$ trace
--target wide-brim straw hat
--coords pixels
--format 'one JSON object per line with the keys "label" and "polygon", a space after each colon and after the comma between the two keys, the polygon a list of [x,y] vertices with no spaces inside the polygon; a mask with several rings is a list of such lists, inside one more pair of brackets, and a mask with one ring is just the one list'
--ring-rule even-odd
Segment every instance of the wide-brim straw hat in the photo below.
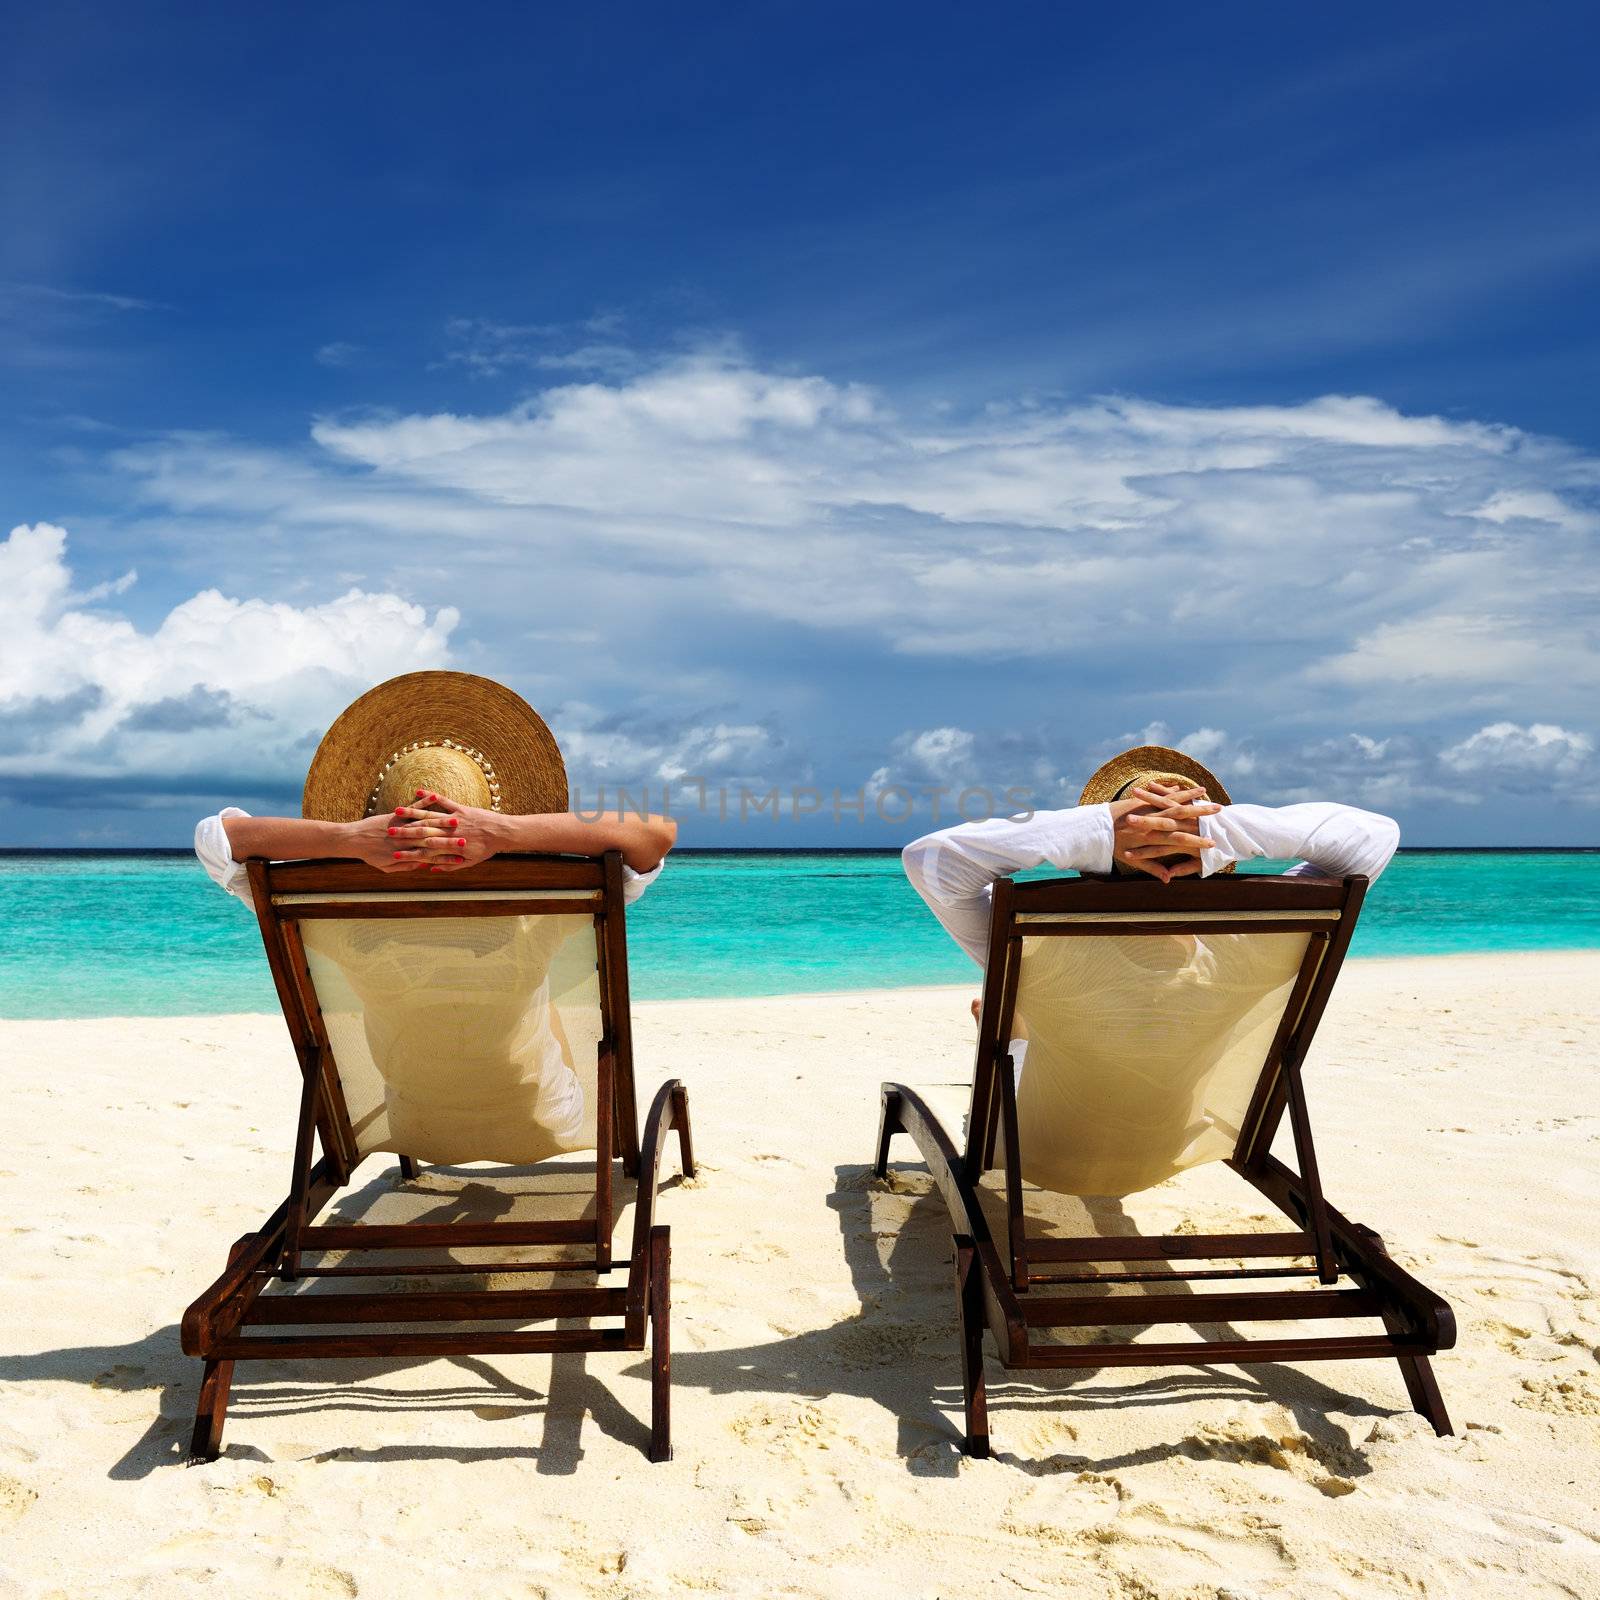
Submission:
{"label": "wide-brim straw hat", "polygon": [[1121,798],[1124,791],[1152,781],[1183,781],[1204,787],[1210,800],[1219,804],[1231,804],[1231,799],[1221,781],[1203,764],[1178,749],[1156,745],[1142,745],[1123,751],[1100,766],[1087,781],[1080,797],[1079,805],[1106,803]]}
{"label": "wide-brim straw hat", "polygon": [[457,671],[432,670],[409,673],[388,680],[360,696],[332,723],[312,759],[303,792],[303,816],[328,821],[353,821],[413,800],[416,789],[434,790],[456,800],[511,814],[556,813],[568,810],[568,782],[564,761],[552,733],[537,712],[512,690],[488,678]]}
{"label": "wide-brim straw hat", "polygon": [[[1158,745],[1142,745],[1125,750],[1101,765],[1086,782],[1080,797],[1080,805],[1107,803],[1122,798],[1127,791],[1153,781],[1179,781],[1203,787],[1210,801],[1222,805],[1231,804],[1231,798],[1222,782],[1199,761],[1177,749]],[[1231,872],[1234,864],[1230,863],[1220,871]]]}

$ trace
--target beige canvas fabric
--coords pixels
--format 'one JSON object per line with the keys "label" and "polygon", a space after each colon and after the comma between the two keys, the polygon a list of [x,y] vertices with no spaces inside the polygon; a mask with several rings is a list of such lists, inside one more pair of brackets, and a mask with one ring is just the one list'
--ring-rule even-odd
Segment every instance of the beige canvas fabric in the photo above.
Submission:
{"label": "beige canvas fabric", "polygon": [[485,1161],[516,1165],[595,1146],[596,1051],[602,1034],[594,922],[586,915],[304,921],[301,925],[308,961],[360,1151],[390,1151],[439,1164]]}
{"label": "beige canvas fabric", "polygon": [[1016,1009],[1029,1039],[1016,1092],[1023,1178],[1064,1194],[1122,1196],[1152,1187],[1186,1168],[1231,1155],[1306,948],[1307,934],[1024,938]]}

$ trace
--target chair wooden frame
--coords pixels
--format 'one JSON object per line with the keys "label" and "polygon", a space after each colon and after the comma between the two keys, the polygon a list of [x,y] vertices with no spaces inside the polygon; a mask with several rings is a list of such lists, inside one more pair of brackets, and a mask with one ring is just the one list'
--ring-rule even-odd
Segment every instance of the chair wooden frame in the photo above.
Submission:
{"label": "chair wooden frame", "polygon": [[[1301,1069],[1345,956],[1368,880],[1251,876],[1172,881],[1089,877],[995,884],[976,1061],[964,1149],[958,1149],[923,1098],[903,1084],[884,1083],[874,1172],[884,1178],[893,1135],[912,1136],[950,1212],[953,1230],[965,1410],[964,1449],[976,1457],[990,1453],[982,1334],[987,1327],[1006,1369],[1280,1362],[1388,1357],[1398,1361],[1412,1406],[1443,1436],[1452,1430],[1428,1358],[1456,1341],[1451,1307],[1390,1259],[1378,1234],[1330,1207],[1322,1194]],[[1024,938],[1305,931],[1308,948],[1260,1077],[1230,1166],[1291,1219],[1293,1229],[1275,1232],[1053,1239],[1029,1238],[1024,1210],[1014,1073],[1009,1052]],[[1037,1342],[1034,1330],[1348,1318],[1376,1318],[1382,1333],[1115,1344]],[[1004,1151],[1006,1255],[994,1243],[977,1190],[983,1173],[995,1165],[997,1142]],[[1195,1280],[1316,1277],[1316,1287],[1195,1294],[1186,1287]],[[1269,1153],[1286,1111],[1293,1134],[1298,1172]],[[1206,1264],[1234,1259],[1249,1265],[1219,1269]],[[1060,1293],[1089,1284],[1097,1293]]]}
{"label": "chair wooden frame", "polygon": [[[676,1079],[661,1085],[639,1134],[633,1067],[621,856],[613,851],[599,858],[504,855],[430,883],[413,874],[387,874],[354,862],[248,863],[249,878],[270,966],[303,1078],[289,1195],[259,1230],[236,1241],[224,1273],[187,1309],[180,1326],[183,1352],[205,1362],[189,1460],[218,1456],[235,1363],[250,1360],[431,1358],[536,1352],[643,1351],[649,1333],[652,1403],[649,1457],[670,1459],[670,1231],[655,1221],[660,1162],[668,1132],[677,1131],[683,1173],[695,1174],[686,1090]],[[361,1161],[302,942],[299,923],[325,917],[497,916],[588,911],[597,941],[602,1036],[597,1050],[595,1201],[592,1213],[579,1220],[315,1225],[315,1218]],[[594,1286],[410,1292],[362,1290],[359,1279],[541,1271],[594,1277]],[[420,1265],[319,1264],[325,1255],[403,1250],[542,1246],[577,1248],[580,1256],[536,1261],[452,1260]],[[613,1263],[614,1162],[638,1183],[632,1243],[625,1261]],[[268,1285],[315,1277],[358,1279],[349,1292],[267,1294]],[[529,1332],[525,1324],[569,1318],[589,1326]],[[599,1278],[625,1264],[625,1286],[601,1286]],[[471,889],[497,891],[494,898],[453,898]],[[448,1332],[416,1328],[434,1321],[458,1324]],[[416,1162],[401,1156],[402,1177],[415,1176]],[[258,1333],[259,1326],[303,1331]]]}

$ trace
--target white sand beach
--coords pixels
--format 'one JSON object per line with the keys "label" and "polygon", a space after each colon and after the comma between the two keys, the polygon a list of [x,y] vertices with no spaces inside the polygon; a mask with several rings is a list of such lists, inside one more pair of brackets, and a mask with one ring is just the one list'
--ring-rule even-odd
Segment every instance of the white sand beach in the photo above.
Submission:
{"label": "white sand beach", "polygon": [[[1,1024],[0,1277],[0,1596],[658,1596],[1233,1596],[1580,1596],[1600,1594],[1600,952],[1355,962],[1346,968],[1308,1078],[1328,1194],[1456,1307],[1461,1338],[1435,1365],[1457,1436],[1440,1440],[1410,1411],[1393,1364],[990,1374],[994,1460],[967,1461],[956,1450],[959,1379],[946,1217],[904,1140],[887,1186],[867,1176],[881,1079],[957,1085],[971,1065],[966,989],[643,1005],[635,1009],[640,1093],[675,1074],[688,1082],[702,1174],[662,1198],[674,1242],[675,1460],[654,1467],[643,1456],[649,1392],[642,1358],[595,1356],[240,1369],[220,1461],[182,1466],[200,1369],[178,1350],[178,1316],[286,1189],[296,1081],[281,1019],[260,1016]],[[1264,1215],[1246,1185],[1211,1166],[1079,1223],[1146,1230],[1243,1226]],[[355,1211],[399,1184],[394,1162],[374,1159],[357,1174]],[[416,1191],[447,1194],[471,1180],[424,1171]]]}

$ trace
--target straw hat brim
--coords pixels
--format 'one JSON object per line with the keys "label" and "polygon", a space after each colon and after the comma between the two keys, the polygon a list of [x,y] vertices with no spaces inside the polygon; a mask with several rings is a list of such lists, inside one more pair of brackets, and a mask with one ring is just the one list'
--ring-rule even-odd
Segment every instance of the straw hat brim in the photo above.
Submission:
{"label": "straw hat brim", "polygon": [[332,723],[312,759],[303,792],[303,816],[326,821],[355,821],[367,815],[368,802],[385,764],[412,745],[453,745],[482,754],[498,785],[500,811],[510,814],[565,812],[568,808],[568,780],[561,752],[544,720],[516,693],[493,680],[461,671],[416,671],[387,680],[359,697]]}
{"label": "straw hat brim", "polygon": [[1084,786],[1079,803],[1083,805],[1105,803],[1115,800],[1123,789],[1139,778],[1165,773],[1185,777],[1204,787],[1210,800],[1223,805],[1231,804],[1231,799],[1221,781],[1200,762],[1180,751],[1169,747],[1146,745],[1131,748],[1110,759],[1094,772]]}

